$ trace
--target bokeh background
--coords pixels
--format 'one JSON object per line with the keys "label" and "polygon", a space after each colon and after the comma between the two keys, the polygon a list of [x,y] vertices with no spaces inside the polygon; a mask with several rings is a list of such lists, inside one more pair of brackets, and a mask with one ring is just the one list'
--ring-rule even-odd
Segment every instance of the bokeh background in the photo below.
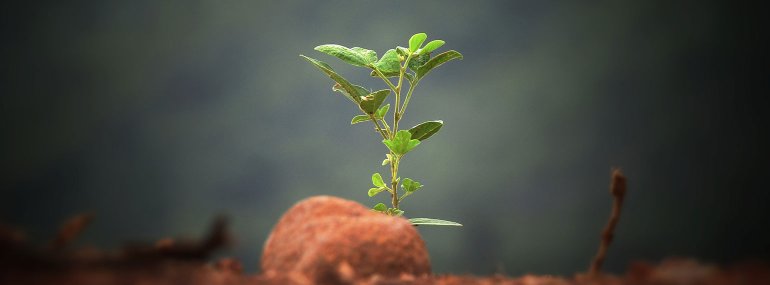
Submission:
{"label": "bokeh background", "polygon": [[369,176],[380,168],[385,148],[368,126],[348,124],[358,109],[331,89],[332,81],[298,56],[304,54],[326,61],[354,83],[382,89],[382,82],[368,77],[369,73],[312,50],[317,44],[334,43],[383,51],[406,42],[417,31],[448,42],[441,50],[456,49],[466,56],[436,70],[419,86],[402,125],[410,126],[425,120],[443,119],[444,129],[409,155],[402,165],[402,174],[427,185],[403,205],[408,216],[446,218],[464,223],[464,228],[421,227],[437,273],[569,274],[587,269],[610,209],[609,176],[611,166],[621,167],[629,178],[629,197],[607,261],[608,270],[621,273],[631,260],[657,261],[667,256],[689,256],[720,264],[751,258],[768,260],[768,151],[766,106],[755,98],[765,94],[767,81],[750,70],[758,65],[744,47],[756,28],[737,6],[711,1],[305,1],[56,1],[9,5],[2,9],[0,148],[0,221],[25,229],[32,242],[45,243],[65,217],[87,210],[97,217],[78,243],[114,249],[127,240],[152,240],[167,236],[199,236],[217,213],[231,216],[237,244],[223,255],[239,257],[255,273],[263,241],[282,212],[300,199],[313,195],[336,195],[371,205],[386,199],[368,199]]}

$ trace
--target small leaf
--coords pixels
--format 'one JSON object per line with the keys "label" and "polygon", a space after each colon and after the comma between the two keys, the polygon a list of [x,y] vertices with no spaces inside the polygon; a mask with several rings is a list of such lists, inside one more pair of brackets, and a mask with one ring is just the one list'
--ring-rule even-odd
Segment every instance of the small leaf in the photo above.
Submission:
{"label": "small leaf", "polygon": [[409,178],[405,178],[402,184],[401,183],[402,189],[403,187],[406,192],[413,192],[418,190],[424,186],[420,183]]}
{"label": "small leaf", "polygon": [[391,162],[392,156],[389,154],[384,154],[386,155],[386,159],[383,160],[382,165],[382,166],[386,165]]}
{"label": "small leaf", "polygon": [[380,212],[385,212],[387,210],[387,206],[386,205],[382,203],[377,203],[373,208],[373,210]]}
{"label": "small leaf", "polygon": [[425,45],[421,50],[420,52],[421,54],[428,53],[429,53],[437,49],[445,44],[446,43],[442,40],[433,40]]}
{"label": "small leaf", "polygon": [[365,57],[356,51],[340,45],[332,44],[327,44],[315,47],[315,50],[334,56],[352,65],[357,66],[365,67],[369,63]]}
{"label": "small leaf", "polygon": [[422,225],[428,225],[447,226],[461,226],[463,225],[456,222],[455,222],[437,219],[427,218],[413,218],[408,220],[415,226]]}
{"label": "small leaf", "polygon": [[424,33],[419,33],[412,36],[409,41],[409,52],[414,52],[418,50],[426,39],[427,37],[428,36]]}
{"label": "small leaf", "polygon": [[378,109],[376,113],[376,118],[381,119],[383,119],[386,115],[390,107],[390,104],[386,104]]}
{"label": "small leaf", "polygon": [[382,57],[374,65],[378,70],[387,76],[390,76],[390,74],[395,74],[397,77],[400,70],[400,59],[398,54],[395,49],[390,49],[384,53]]}
{"label": "small leaf", "polygon": [[409,69],[410,69],[416,72],[419,68],[430,60],[430,53],[424,53],[412,58],[411,58],[408,64]]}
{"label": "small leaf", "polygon": [[360,101],[363,98],[360,98],[369,94],[369,91],[364,88],[364,87],[357,85],[351,84],[351,85],[355,91],[355,93],[351,94],[338,83],[335,83],[332,88],[333,91],[341,92],[342,94],[346,96],[350,96],[356,98]]}
{"label": "small leaf", "polygon": [[443,125],[443,121],[439,120],[435,121],[430,121],[424,122],[413,127],[409,130],[412,139],[417,139],[421,141],[427,139],[439,131]]}
{"label": "small leaf", "polygon": [[398,216],[402,216],[404,212],[403,210],[393,208],[392,213],[393,215]]}
{"label": "small leaf", "polygon": [[405,152],[404,153],[411,151],[414,148],[420,144],[420,141],[416,139],[412,139],[407,143],[407,147]]}
{"label": "small leaf", "polygon": [[378,173],[374,173],[372,176],[372,182],[374,186],[380,187],[384,187],[386,186],[380,174]]}
{"label": "small leaf", "polygon": [[333,89],[338,88],[337,90],[341,90],[344,95],[350,100],[357,104],[361,100],[360,96],[354,95],[359,93],[359,90],[352,84],[344,78],[338,74],[327,64],[321,61],[303,55],[299,55],[308,61],[319,69],[333,79],[336,83]]}
{"label": "small leaf", "polygon": [[368,195],[369,197],[373,197],[377,195],[379,193],[388,189],[384,187],[380,187],[378,188],[370,188],[368,191]]}
{"label": "small leaf", "polygon": [[398,131],[393,139],[386,139],[382,141],[395,155],[401,156],[412,150],[415,147],[420,144],[420,141],[416,139],[411,139],[411,132],[404,130]]}
{"label": "small leaf", "polygon": [[392,92],[388,89],[382,89],[384,90],[379,90],[365,96],[361,100],[359,104],[361,108],[365,113],[370,114],[374,114],[383,102],[388,95]]}
{"label": "small leaf", "polygon": [[377,61],[377,54],[375,51],[359,47],[354,47],[349,49],[355,52],[356,52],[369,64],[373,63]]}
{"label": "small leaf", "polygon": [[370,117],[366,115],[358,115],[354,117],[353,118],[351,121],[351,125],[363,122],[369,121],[370,119]]}
{"label": "small leaf", "polygon": [[416,72],[416,76],[418,80],[422,78],[433,69],[448,61],[456,59],[461,59],[464,57],[459,52],[452,50],[445,52],[437,55],[424,64],[425,65],[420,66]]}
{"label": "small leaf", "polygon": [[406,58],[411,53],[408,48],[403,47],[399,46],[397,46],[396,49],[397,53],[403,58],[402,60]]}

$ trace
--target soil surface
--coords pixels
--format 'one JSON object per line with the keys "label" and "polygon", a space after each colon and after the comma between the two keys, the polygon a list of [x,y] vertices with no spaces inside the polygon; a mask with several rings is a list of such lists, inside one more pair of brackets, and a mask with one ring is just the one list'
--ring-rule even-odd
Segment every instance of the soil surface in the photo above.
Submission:
{"label": "soil surface", "polygon": [[287,211],[279,221],[265,244],[260,274],[245,274],[239,260],[227,258],[211,261],[210,254],[230,242],[225,219],[217,219],[206,236],[199,240],[182,240],[165,238],[153,243],[132,243],[117,251],[104,251],[91,248],[70,249],[71,242],[86,227],[93,217],[87,214],[76,216],[64,223],[57,236],[47,245],[35,246],[27,243],[23,232],[0,223],[0,284],[252,284],[442,284],[633,284],[679,285],[690,284],[718,285],[725,284],[770,284],[770,265],[763,262],[748,262],[722,267],[702,263],[694,259],[670,258],[657,264],[634,262],[623,275],[581,274],[573,276],[544,276],[528,275],[513,277],[499,275],[481,276],[432,275],[425,245],[418,232],[404,219],[374,213],[357,203],[333,197],[320,196],[303,200]]}

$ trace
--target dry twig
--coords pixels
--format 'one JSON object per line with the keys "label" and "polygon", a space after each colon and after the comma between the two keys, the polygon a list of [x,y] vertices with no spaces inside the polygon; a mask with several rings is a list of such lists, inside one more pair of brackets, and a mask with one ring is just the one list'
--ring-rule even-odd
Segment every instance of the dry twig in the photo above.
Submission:
{"label": "dry twig", "polygon": [[612,172],[610,188],[610,193],[613,197],[613,205],[609,220],[602,233],[601,237],[602,237],[598,251],[591,264],[589,271],[589,275],[594,276],[599,276],[608,248],[612,241],[614,236],[614,232],[620,217],[621,210],[626,192],[626,178],[618,168],[614,168]]}

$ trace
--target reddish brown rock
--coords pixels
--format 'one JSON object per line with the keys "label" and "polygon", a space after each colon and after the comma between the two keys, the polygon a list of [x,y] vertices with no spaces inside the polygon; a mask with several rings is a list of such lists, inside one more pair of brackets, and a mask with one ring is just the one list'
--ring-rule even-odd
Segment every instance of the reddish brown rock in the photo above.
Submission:
{"label": "reddish brown rock", "polygon": [[261,262],[262,271],[267,274],[284,274],[297,276],[310,282],[324,281],[330,283],[365,278],[376,275],[387,277],[396,277],[406,275],[421,276],[431,274],[429,258],[424,242],[417,231],[406,219],[388,216],[374,212],[355,202],[328,196],[318,196],[306,199],[296,204],[284,214],[266,241]]}

